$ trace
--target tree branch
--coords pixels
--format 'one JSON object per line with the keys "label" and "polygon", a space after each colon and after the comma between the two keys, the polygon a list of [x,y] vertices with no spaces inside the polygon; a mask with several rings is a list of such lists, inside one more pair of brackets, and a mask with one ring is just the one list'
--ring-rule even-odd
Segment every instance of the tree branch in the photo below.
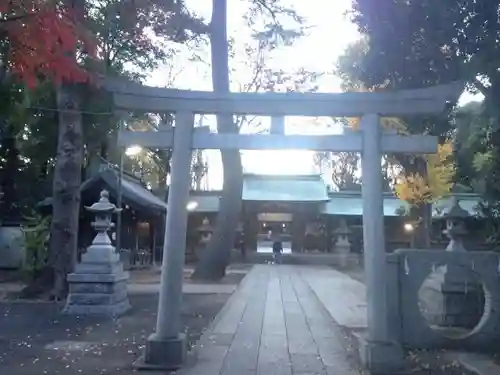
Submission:
{"label": "tree branch", "polygon": [[489,94],[489,88],[484,85],[476,76],[473,82],[473,84],[486,98]]}

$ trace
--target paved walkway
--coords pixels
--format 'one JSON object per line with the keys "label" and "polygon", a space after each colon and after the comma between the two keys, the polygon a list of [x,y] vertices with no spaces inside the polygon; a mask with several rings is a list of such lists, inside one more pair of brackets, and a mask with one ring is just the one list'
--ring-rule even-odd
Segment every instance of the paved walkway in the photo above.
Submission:
{"label": "paved walkway", "polygon": [[258,265],[253,268],[219,314],[209,330],[205,333],[199,343],[198,360],[193,367],[180,370],[178,374],[189,375],[354,375],[359,373],[350,362],[342,333],[309,285],[317,268],[280,265]]}

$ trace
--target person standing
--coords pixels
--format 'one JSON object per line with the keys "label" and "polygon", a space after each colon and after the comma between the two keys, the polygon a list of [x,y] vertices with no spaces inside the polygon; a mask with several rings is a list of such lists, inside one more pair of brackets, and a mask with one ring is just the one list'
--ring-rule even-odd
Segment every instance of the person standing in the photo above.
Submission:
{"label": "person standing", "polygon": [[273,228],[271,232],[272,248],[273,254],[273,258],[275,263],[281,263],[282,259],[282,254],[283,248],[282,237],[280,232],[277,228]]}

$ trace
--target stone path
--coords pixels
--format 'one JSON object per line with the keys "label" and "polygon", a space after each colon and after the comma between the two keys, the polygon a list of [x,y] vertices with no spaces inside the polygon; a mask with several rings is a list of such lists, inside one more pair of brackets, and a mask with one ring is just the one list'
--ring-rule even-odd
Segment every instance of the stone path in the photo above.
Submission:
{"label": "stone path", "polygon": [[176,374],[183,375],[351,375],[359,374],[351,362],[345,347],[342,333],[318,299],[302,275],[303,270],[311,277],[306,267],[279,265],[258,265],[253,268],[199,342],[198,360],[193,367],[181,370]]}
{"label": "stone path", "polygon": [[350,330],[362,331],[367,329],[366,288],[363,283],[350,277],[346,274],[329,267],[301,268],[302,278],[306,281],[334,320],[337,324]]}

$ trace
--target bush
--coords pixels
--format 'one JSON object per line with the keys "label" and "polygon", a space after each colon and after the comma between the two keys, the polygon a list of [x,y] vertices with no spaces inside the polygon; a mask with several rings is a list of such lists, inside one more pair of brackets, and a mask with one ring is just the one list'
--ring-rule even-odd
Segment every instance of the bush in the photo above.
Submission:
{"label": "bush", "polygon": [[48,242],[50,231],[50,225],[51,217],[49,216],[44,217],[37,213],[32,215],[34,216],[25,217],[25,222],[22,226],[22,230],[25,246],[25,260],[23,268],[31,277],[33,279],[35,279],[38,273],[45,268],[48,262]]}

